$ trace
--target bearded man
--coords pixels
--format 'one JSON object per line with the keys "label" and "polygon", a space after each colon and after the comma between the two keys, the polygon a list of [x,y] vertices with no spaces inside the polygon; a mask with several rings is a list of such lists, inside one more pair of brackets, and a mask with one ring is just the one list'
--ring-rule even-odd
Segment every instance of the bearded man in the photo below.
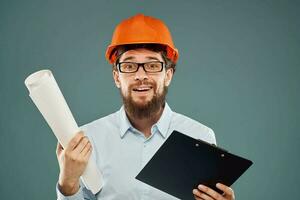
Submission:
{"label": "bearded man", "polygon": [[[179,55],[174,45],[168,28],[162,21],[153,17],[139,14],[121,22],[115,29],[112,40],[106,51],[106,58],[112,66],[113,79],[122,96],[123,104],[120,110],[116,112],[87,124],[81,127],[81,132],[76,134],[64,150],[58,142],[57,151],[57,156],[60,168],[60,173],[57,185],[57,195],[59,200],[80,200],[87,199],[110,200],[140,200],[144,199],[167,200],[178,199],[172,196],[135,179],[135,177],[146,164],[173,131],[176,130],[194,138],[203,140],[216,145],[214,132],[203,124],[173,111],[166,102],[166,95],[176,69],[176,65]],[[84,171],[90,156],[92,156],[103,175],[103,188],[95,195],[91,194],[79,180]],[[221,194],[202,184],[190,192],[191,196],[198,200],[202,199],[209,200],[234,200],[234,193],[232,189],[218,182],[217,187],[225,193]]]}

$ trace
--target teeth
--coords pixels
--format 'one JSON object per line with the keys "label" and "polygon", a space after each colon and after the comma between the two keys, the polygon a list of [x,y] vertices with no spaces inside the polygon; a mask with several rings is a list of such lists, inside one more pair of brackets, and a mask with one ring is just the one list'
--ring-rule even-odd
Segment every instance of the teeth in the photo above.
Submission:
{"label": "teeth", "polygon": [[133,90],[137,91],[141,91],[150,90],[152,88],[150,87],[139,87],[141,88],[136,88]]}

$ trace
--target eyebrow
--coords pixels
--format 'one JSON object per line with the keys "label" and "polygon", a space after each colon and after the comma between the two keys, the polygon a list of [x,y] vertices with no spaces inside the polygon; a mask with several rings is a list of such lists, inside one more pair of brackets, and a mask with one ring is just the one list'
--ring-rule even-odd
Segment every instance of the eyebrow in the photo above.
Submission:
{"label": "eyebrow", "polygon": [[[146,58],[150,60],[153,60],[160,61],[158,58],[151,56],[147,56]],[[134,59],[136,57],[132,56],[130,56],[126,58],[121,62],[123,62]]]}
{"label": "eyebrow", "polygon": [[145,57],[150,60],[155,60],[160,61],[158,58],[150,56]]}
{"label": "eyebrow", "polygon": [[130,56],[126,58],[121,62],[124,62],[135,58],[136,57]]}

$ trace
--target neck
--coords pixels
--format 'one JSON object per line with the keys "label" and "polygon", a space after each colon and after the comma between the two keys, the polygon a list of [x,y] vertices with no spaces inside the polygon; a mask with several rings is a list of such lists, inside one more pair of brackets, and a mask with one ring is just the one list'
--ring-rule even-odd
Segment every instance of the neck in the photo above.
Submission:
{"label": "neck", "polygon": [[133,127],[142,132],[147,138],[151,136],[151,129],[154,124],[159,120],[163,112],[164,107],[162,105],[159,110],[153,114],[152,113],[151,117],[146,117],[140,118],[132,115],[126,111],[127,116]]}

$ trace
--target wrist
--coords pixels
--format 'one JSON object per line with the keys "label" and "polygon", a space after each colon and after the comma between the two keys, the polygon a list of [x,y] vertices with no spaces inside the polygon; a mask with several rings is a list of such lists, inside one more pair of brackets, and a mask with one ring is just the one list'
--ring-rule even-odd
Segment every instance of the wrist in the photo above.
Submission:
{"label": "wrist", "polygon": [[58,183],[58,187],[61,193],[66,196],[71,196],[77,193],[79,189],[79,180],[74,181],[68,180],[59,179]]}

